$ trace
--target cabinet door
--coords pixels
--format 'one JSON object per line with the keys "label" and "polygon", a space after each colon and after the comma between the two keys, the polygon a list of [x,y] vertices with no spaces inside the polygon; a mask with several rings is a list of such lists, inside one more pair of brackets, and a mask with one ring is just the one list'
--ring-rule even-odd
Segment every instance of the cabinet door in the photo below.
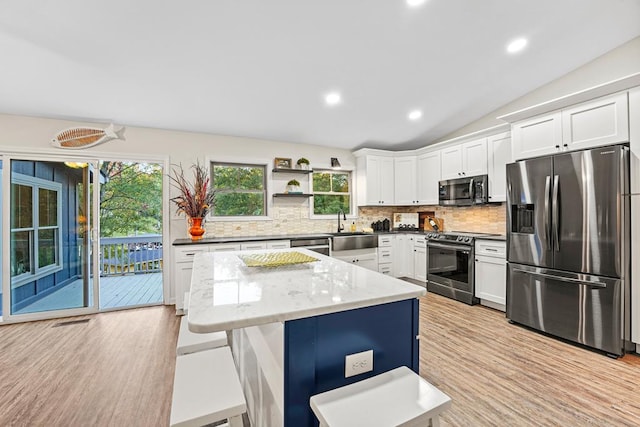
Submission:
{"label": "cabinet door", "polygon": [[563,146],[570,150],[575,150],[630,141],[629,140],[629,129],[627,92],[590,101],[562,111]]}
{"label": "cabinet door", "polygon": [[396,234],[393,243],[393,253],[396,255],[393,264],[393,277],[406,277],[408,268],[407,259],[406,247],[408,239],[406,234]]}
{"label": "cabinet door", "polygon": [[517,160],[551,154],[558,152],[561,146],[562,136],[561,112],[551,114],[526,120],[516,123],[512,126],[513,148],[513,161]]}
{"label": "cabinet door", "polygon": [[476,256],[475,265],[475,297],[502,305],[506,305],[506,259],[500,258],[481,256]]}
{"label": "cabinet door", "polygon": [[462,163],[462,147],[459,145],[450,147],[441,150],[441,174],[443,180],[459,178],[462,177],[463,164]]}
{"label": "cabinet door", "polygon": [[440,151],[420,155],[417,160],[417,198],[418,204],[424,204],[437,205],[439,202],[439,186],[438,184],[441,179],[441,158]]}
{"label": "cabinet door", "polygon": [[506,164],[511,162],[511,140],[509,131],[496,135],[490,136],[487,140],[488,162],[488,167],[489,201],[494,202],[502,202],[506,201]]}
{"label": "cabinet door", "polygon": [[378,271],[378,257],[377,253],[373,253],[359,256],[357,259],[356,265],[374,271]]}
{"label": "cabinet door", "polygon": [[392,205],[394,200],[394,159],[391,157],[375,156],[367,156],[366,161],[366,205],[378,205],[387,204]]}
{"label": "cabinet door", "polygon": [[392,158],[382,157],[381,166],[378,185],[380,192],[381,204],[388,205],[392,205],[394,202],[394,177],[394,159]]}
{"label": "cabinet door", "polygon": [[176,294],[176,310],[184,310],[184,293],[190,291],[191,278],[193,267],[192,262],[181,262],[175,264],[176,268],[175,269],[174,277],[176,278],[175,282]]}
{"label": "cabinet door", "polygon": [[427,258],[426,247],[415,246],[414,249],[414,279],[419,280],[425,282],[427,281]]}
{"label": "cabinet door", "polygon": [[463,163],[462,176],[474,176],[487,174],[487,138],[482,138],[477,140],[472,141],[462,144],[462,159]]}
{"label": "cabinet door", "polygon": [[394,205],[409,205],[416,204],[416,186],[417,182],[416,173],[416,156],[409,156],[403,157],[394,158]]}

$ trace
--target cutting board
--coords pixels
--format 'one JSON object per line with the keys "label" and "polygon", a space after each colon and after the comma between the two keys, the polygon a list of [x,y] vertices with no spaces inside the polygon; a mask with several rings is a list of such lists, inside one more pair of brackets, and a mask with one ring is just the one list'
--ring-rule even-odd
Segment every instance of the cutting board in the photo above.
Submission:
{"label": "cutting board", "polygon": [[[433,218],[436,223],[440,232],[444,230],[444,219],[440,218],[432,217],[430,218]],[[424,222],[424,231],[435,231],[429,222],[427,218]]]}

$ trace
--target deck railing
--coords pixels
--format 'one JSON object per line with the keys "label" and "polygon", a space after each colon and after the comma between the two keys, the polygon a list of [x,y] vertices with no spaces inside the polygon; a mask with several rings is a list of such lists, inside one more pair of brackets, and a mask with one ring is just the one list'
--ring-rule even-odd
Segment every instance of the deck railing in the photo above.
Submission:
{"label": "deck railing", "polygon": [[162,235],[146,235],[140,236],[105,238],[100,238],[100,262],[101,276],[109,276],[113,275],[150,273],[162,271]]}

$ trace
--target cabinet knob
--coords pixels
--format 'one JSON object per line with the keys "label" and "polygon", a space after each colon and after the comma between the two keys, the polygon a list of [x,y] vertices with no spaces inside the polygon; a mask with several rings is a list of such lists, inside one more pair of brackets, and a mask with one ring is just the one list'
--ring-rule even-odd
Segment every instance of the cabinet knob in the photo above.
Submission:
{"label": "cabinet knob", "polygon": [[558,149],[561,147],[559,145],[555,145],[555,148]]}
{"label": "cabinet knob", "polygon": [[568,144],[566,143],[562,145],[564,145],[564,147],[568,147]]}

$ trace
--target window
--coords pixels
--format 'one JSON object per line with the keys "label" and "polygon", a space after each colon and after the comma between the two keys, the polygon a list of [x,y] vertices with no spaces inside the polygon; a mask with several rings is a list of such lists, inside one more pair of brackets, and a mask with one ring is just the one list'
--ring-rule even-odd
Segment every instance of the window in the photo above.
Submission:
{"label": "window", "polygon": [[54,182],[19,174],[13,174],[11,185],[11,275],[13,285],[28,282],[61,269],[61,191],[62,187],[60,183]]}
{"label": "window", "polygon": [[215,217],[248,216],[266,216],[266,167],[262,165],[240,164],[211,162],[211,172],[213,187],[216,191],[214,208],[212,214]]}
{"label": "window", "polygon": [[351,214],[351,173],[343,171],[317,171],[312,174],[313,188],[313,214],[320,215],[336,214],[341,210],[347,214]]}

